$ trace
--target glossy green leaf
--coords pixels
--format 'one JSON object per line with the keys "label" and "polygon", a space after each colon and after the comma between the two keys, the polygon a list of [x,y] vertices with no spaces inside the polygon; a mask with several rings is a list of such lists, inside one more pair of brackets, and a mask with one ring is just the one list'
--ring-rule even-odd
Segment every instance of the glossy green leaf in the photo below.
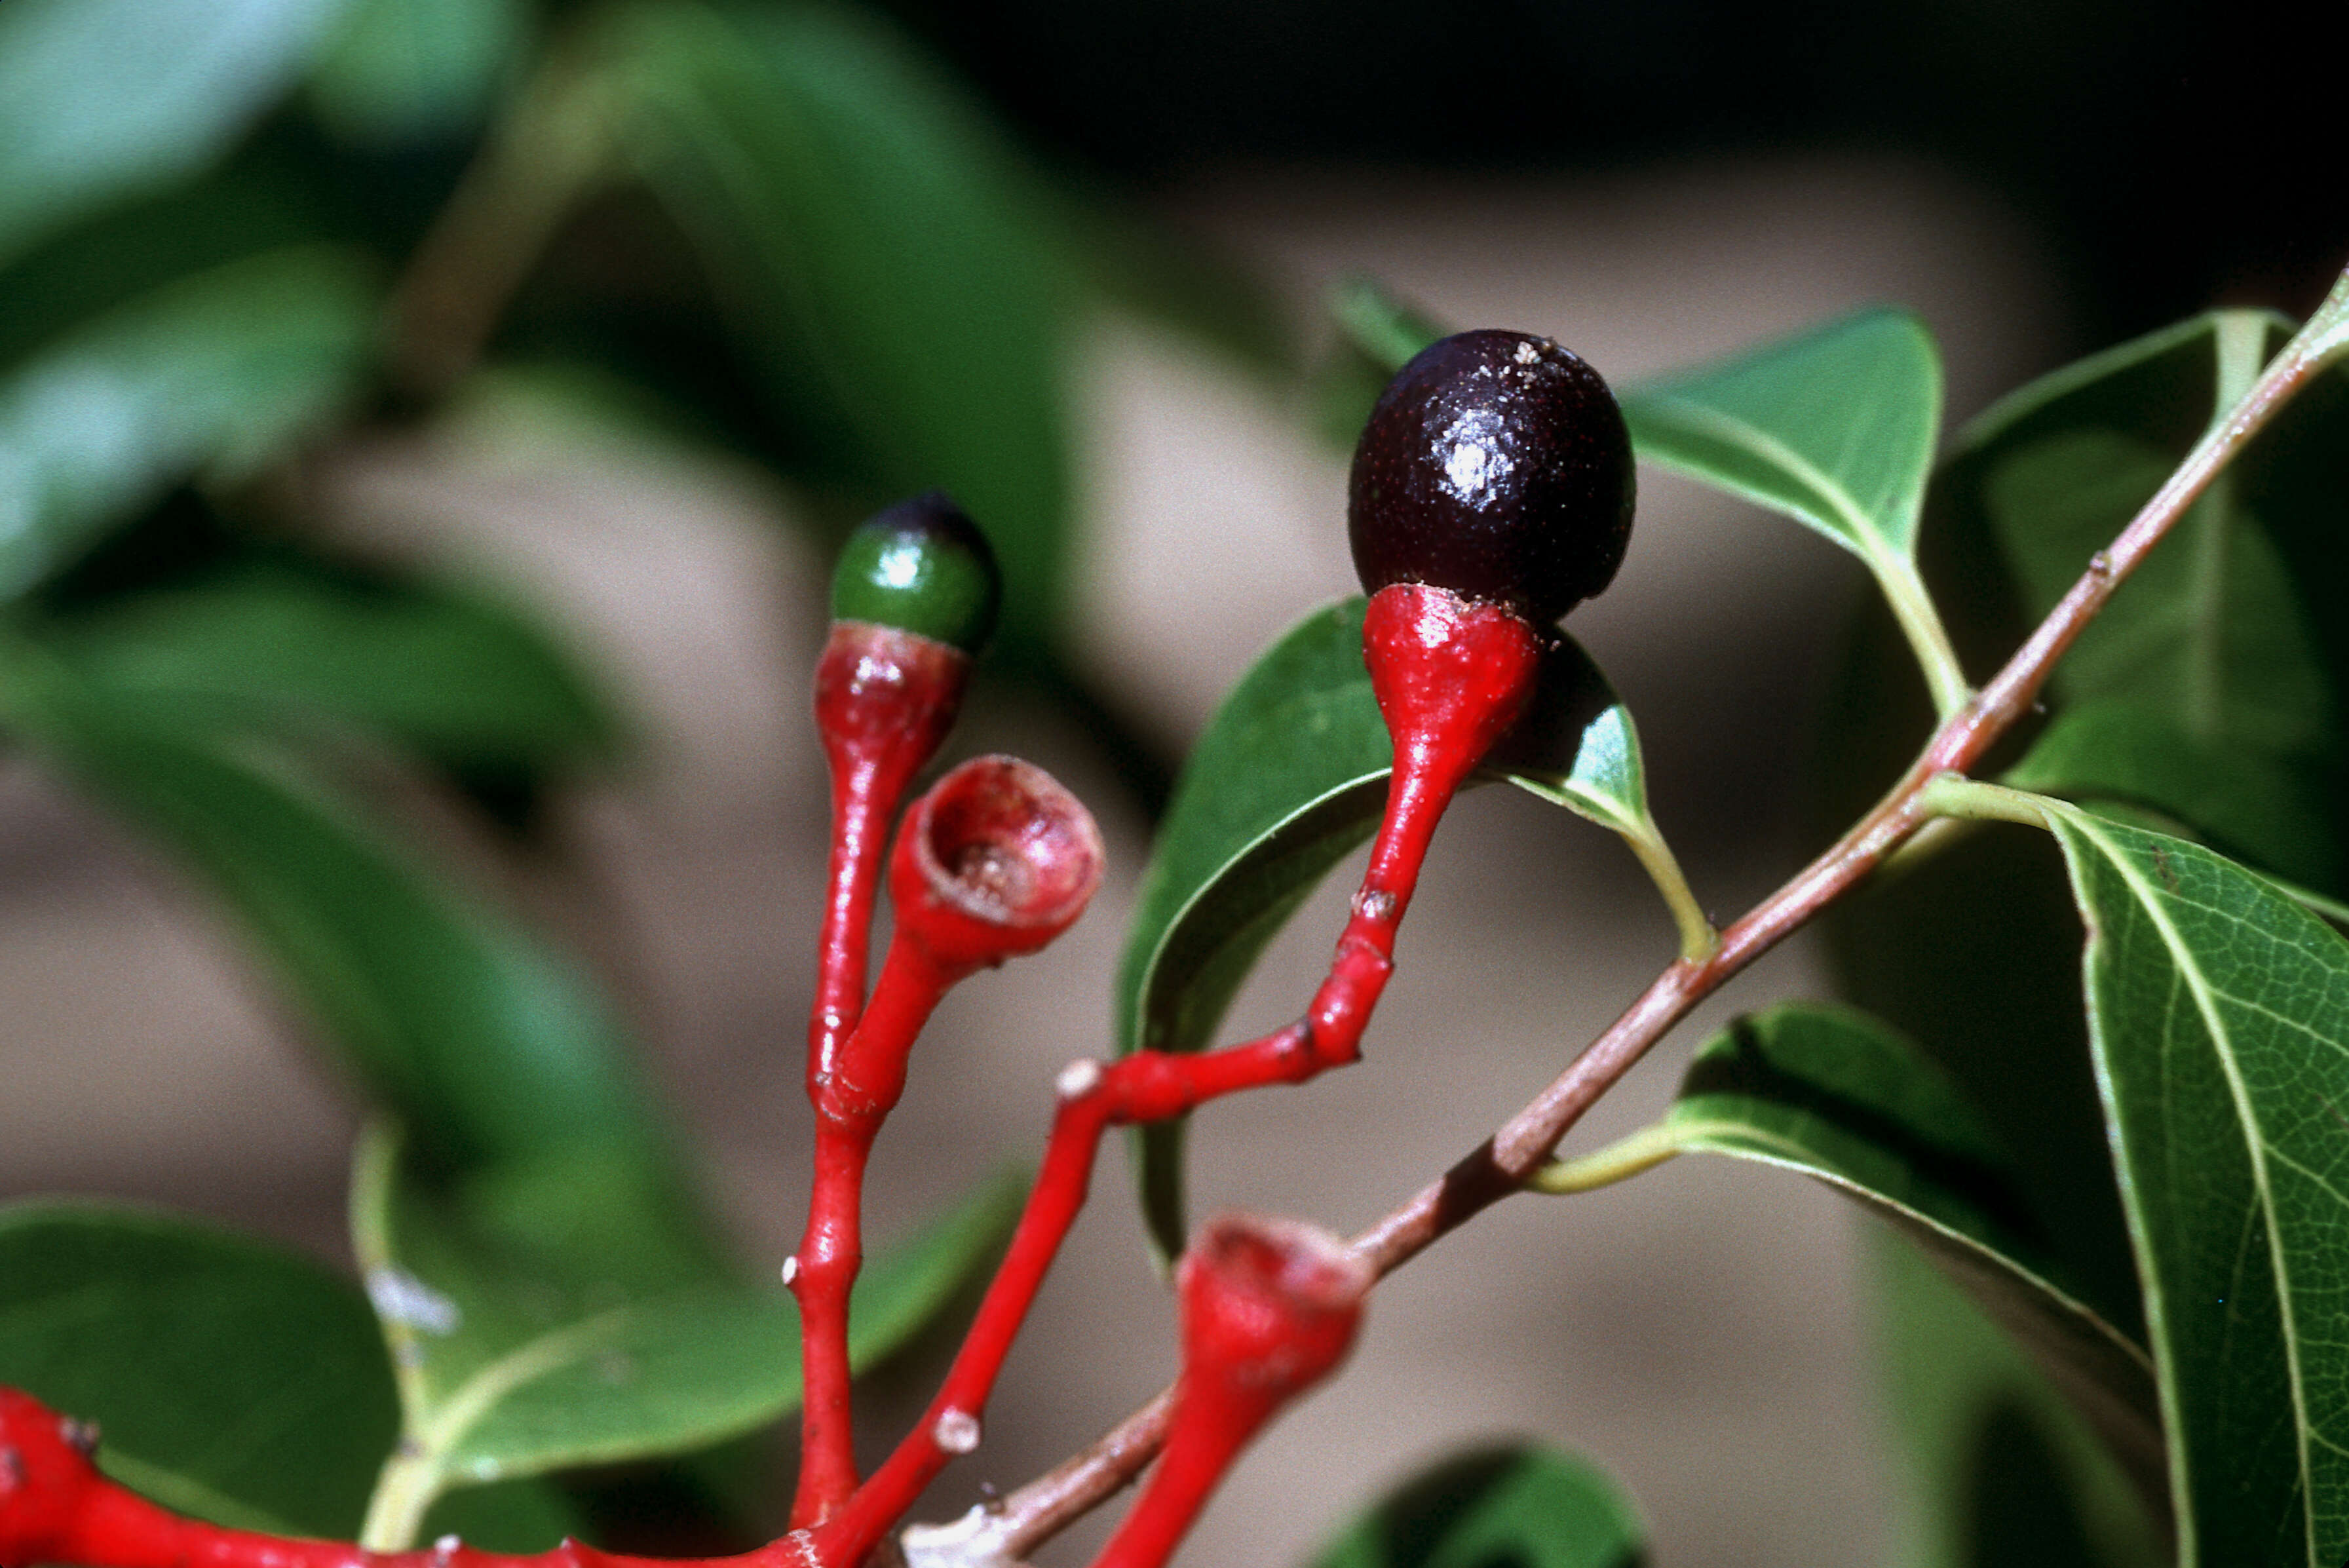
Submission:
{"label": "glossy green leaf", "polygon": [[1550,1167],[1537,1183],[1549,1190],[1576,1190],[1614,1180],[1683,1152],[1707,1151],[1800,1171],[1859,1200],[1899,1230],[1968,1292],[2079,1407],[2154,1500],[2164,1495],[2161,1426],[2147,1355],[2052,1281],[2038,1223],[2018,1194],[2006,1156],[1974,1107],[1915,1045],[1866,1014],[1814,1003],[1792,1003],[1741,1019],[1699,1049],[1668,1112],[1658,1123],[1605,1149]]}
{"label": "glossy green leaf", "polygon": [[2349,944],[2262,877],[2189,842],[2094,815],[2055,800],[1972,784],[1936,785],[1936,800],[1949,810],[2044,825],[2061,845],[2089,931],[2085,970],[2091,1038],[2146,1296],[2146,1315],[2160,1382],[2183,1563],[2333,1563],[2349,1543],[2348,1381],[2343,1362],[2340,1159],[2348,1147],[2334,1105],[2349,1102]]}
{"label": "glossy green leaf", "polygon": [[217,713],[222,722],[298,730],[324,725],[388,739],[457,765],[560,766],[610,751],[616,724],[585,680],[544,635],[507,607],[453,587],[346,576],[285,562],[252,564],[110,602],[94,611],[56,618],[42,628],[41,643],[94,687],[136,701]]}
{"label": "glossy green leaf", "polygon": [[[1364,600],[1356,597],[1315,611],[1268,651],[1225,701],[1188,761],[1156,842],[1122,961],[1118,991],[1120,1050],[1196,1051],[1206,1046],[1261,950],[1333,865],[1371,836],[1383,811],[1392,749],[1361,656]],[[1494,769],[1516,783],[1619,831],[1661,846],[1645,807],[1637,740],[1630,717],[1580,648],[1565,639],[1546,666],[1536,708],[1495,753]],[[1181,1125],[1162,1122],[1137,1133],[1143,1204],[1156,1241],[1171,1258],[1182,1248]]]}
{"label": "glossy green leaf", "polygon": [[230,479],[254,468],[349,396],[366,363],[374,329],[375,300],[361,267],[342,251],[309,246],[256,255],[174,282],[112,310],[16,365],[0,383],[0,598],[16,597],[86,547],[95,535],[174,483],[198,474]]}
{"label": "glossy green leaf", "polygon": [[377,1470],[398,1436],[398,1412],[390,1369],[363,1296],[351,1282],[299,1255],[157,1212],[84,1202],[36,1201],[0,1207],[0,1383],[23,1388],[65,1414],[101,1423],[100,1468],[166,1505],[222,1523],[343,1538],[356,1532]]}
{"label": "glossy green leaf", "polygon": [[1866,311],[1711,367],[1630,389],[1621,399],[1638,456],[1798,520],[1857,556],[1874,575],[1918,655],[1941,710],[1951,711],[1964,697],[1965,682],[1916,566],[1918,524],[1939,431],[1942,391],[1939,353],[1922,324],[1903,311]]}
{"label": "glossy green leaf", "polygon": [[2341,858],[2332,805],[2340,780],[2313,756],[2273,755],[2228,740],[2198,737],[2164,706],[2117,698],[2091,700],[2058,711],[2024,757],[2002,781],[2015,787],[2070,798],[2116,802],[2150,808],[2191,826],[2210,843],[2290,879],[2318,886],[2332,885]]}
{"label": "glossy green leaf", "polygon": [[[646,1209],[663,1199],[640,1186],[629,1163],[582,1149],[511,1163],[437,1186],[407,1168],[389,1136],[378,1134],[362,1149],[353,1187],[354,1241],[398,1370],[408,1444],[386,1471],[368,1533],[378,1545],[407,1536],[429,1500],[449,1488],[575,1466],[687,1452],[775,1420],[797,1406],[800,1384],[798,1316],[781,1289],[750,1289],[667,1242],[676,1227]],[[872,1262],[856,1289],[851,1357],[864,1366],[907,1341],[1001,1243],[1018,1212],[1022,1183],[1007,1176]]]}
{"label": "glossy green leaf", "polygon": [[2166,1568],[2174,1562],[2165,1528],[2167,1497],[2158,1490],[2149,1501],[2078,1410],[1977,1301],[1900,1235],[1878,1232],[1868,1239],[1869,1281],[1891,1427],[1896,1532],[1890,1562],[1904,1568]]}
{"label": "glossy green leaf", "polygon": [[1878,308],[1714,365],[1633,388],[1624,397],[1640,457],[1689,474],[1800,521],[1877,567],[1914,560],[1918,520],[1938,432],[1941,377],[1937,349],[1920,321],[1904,312]]}
{"label": "glossy green leaf", "polygon": [[450,138],[475,127],[516,73],[532,27],[528,0],[357,0],[326,47],[309,84],[311,104],[319,119],[337,136],[364,146],[394,148]]}
{"label": "glossy green leaf", "polygon": [[136,701],[31,665],[21,671],[16,719],[35,746],[210,887],[240,922],[264,962],[374,1101],[401,1116],[436,1158],[456,1166],[589,1143],[633,1149],[648,1163],[666,1167],[665,1136],[654,1121],[616,1021],[577,967],[502,916],[449,889],[367,826],[282,749],[257,736],[224,734],[177,703]]}
{"label": "glossy green leaf", "polygon": [[1465,1453],[1432,1469],[1395,1490],[1313,1559],[1313,1568],[1634,1568],[1646,1561],[1646,1532],[1628,1499],[1604,1474],[1577,1457],[1533,1445],[1511,1445]]}
{"label": "glossy green leaf", "polygon": [[1049,644],[1065,591],[1070,479],[1061,375],[1074,274],[1052,223],[981,114],[900,37],[869,17],[808,5],[727,18],[698,6],[650,1],[628,11],[610,46],[631,111],[623,134],[631,158],[706,254],[782,411],[877,502],[937,486],[949,490],[988,533],[1006,572],[1004,651],[1032,658]]}
{"label": "glossy green leaf", "polygon": [[[2349,547],[2338,529],[2338,498],[2349,479],[2349,390],[2337,372],[2286,410],[2123,585],[2057,668],[2048,693],[2060,716],[2012,779],[2024,788],[2149,806],[2290,879],[2340,890],[2349,814],[2336,723],[2349,691]],[[2288,323],[2261,312],[2225,312],[2196,318],[2062,369],[1996,405],[1966,431],[1935,493],[1937,524],[1994,537],[2030,617],[2044,615],[2158,486],[2211,420],[2232,402],[2289,335]]]}
{"label": "glossy green leaf", "polygon": [[2146,1292],[2146,1314],[2161,1386],[2183,1563],[2287,1563],[2334,1568],[2349,1551],[2349,1252],[2342,1245],[2349,1197],[2349,942],[2257,876],[2199,846],[2047,801],[2038,808],[2063,847],[2090,933],[2085,962],[2092,1039]]}
{"label": "glossy green leaf", "polygon": [[348,0],[10,0],[0,11],[0,258],[14,254],[43,234],[129,194],[196,172],[215,160],[301,75],[343,11]]}

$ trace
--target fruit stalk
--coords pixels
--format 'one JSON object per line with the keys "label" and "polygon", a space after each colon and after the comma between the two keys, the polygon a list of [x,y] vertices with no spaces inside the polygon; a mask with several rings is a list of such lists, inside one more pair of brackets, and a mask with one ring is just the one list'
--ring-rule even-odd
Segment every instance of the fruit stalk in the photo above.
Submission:
{"label": "fruit stalk", "polygon": [[1361,1033],[1392,969],[1395,935],[1413,894],[1436,826],[1459,789],[1528,704],[1540,667],[1540,644],[1531,626],[1501,605],[1471,601],[1439,587],[1398,583],[1373,593],[1364,618],[1364,659],[1393,743],[1394,763],[1381,823],[1329,974],[1307,1011],[1308,1044],[1320,1066],[1358,1061]]}
{"label": "fruit stalk", "polygon": [[840,1047],[858,1023],[868,971],[870,930],[890,830],[907,785],[940,746],[957,714],[970,660],[961,650],[917,634],[867,622],[835,621],[817,667],[815,712],[831,778],[832,831],[825,908],[819,942],[818,976],[809,1024],[807,1075],[811,1095],[818,1078],[832,1071]]}

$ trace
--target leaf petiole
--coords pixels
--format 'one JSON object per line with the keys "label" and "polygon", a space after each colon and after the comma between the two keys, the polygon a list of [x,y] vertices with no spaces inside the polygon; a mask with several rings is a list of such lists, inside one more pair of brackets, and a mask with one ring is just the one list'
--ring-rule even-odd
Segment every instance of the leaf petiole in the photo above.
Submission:
{"label": "leaf petiole", "polygon": [[1651,823],[1643,824],[1640,830],[1620,829],[1622,837],[1649,876],[1673,918],[1680,940],[1680,956],[1683,961],[1702,962],[1718,950],[1721,937],[1692,889],[1678,861],[1659,830]]}
{"label": "leaf petiole", "polygon": [[1671,1159],[1686,1150],[1688,1129],[1665,1122],[1654,1123],[1598,1150],[1571,1159],[1554,1160],[1538,1169],[1526,1184],[1527,1189],[1551,1195],[1570,1195],[1591,1191],[1627,1180]]}
{"label": "leaf petiole", "polygon": [[1973,695],[1942,620],[1912,562],[1869,558],[1874,576],[1912,650],[1930,692],[1937,718],[1944,722],[1962,710]]}

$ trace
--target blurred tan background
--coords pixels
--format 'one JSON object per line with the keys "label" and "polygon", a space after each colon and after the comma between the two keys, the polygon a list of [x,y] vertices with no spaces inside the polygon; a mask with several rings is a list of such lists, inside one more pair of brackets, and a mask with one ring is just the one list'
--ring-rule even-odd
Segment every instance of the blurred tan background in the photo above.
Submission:
{"label": "blurred tan background", "polygon": [[[543,611],[626,701],[644,741],[633,770],[573,803],[566,826],[602,896],[590,943],[613,969],[749,1249],[777,1262],[798,1234],[808,1131],[796,1078],[825,831],[821,763],[804,717],[823,572],[771,522],[778,498],[668,452],[584,445],[493,406],[429,437],[351,447],[319,476],[355,536],[479,568]],[[1854,1283],[1856,1220],[1826,1191],[1750,1167],[1688,1160],[1599,1195],[1506,1203],[1381,1287],[1350,1374],[1276,1429],[1224,1492],[1180,1561],[1195,1566],[1296,1563],[1369,1493],[1464,1441],[1525,1434],[1584,1449],[1634,1492],[1673,1568],[1852,1568],[1886,1560],[1883,1475]],[[1722,353],[1870,301],[1917,308],[1944,346],[1953,419],[2065,354],[2047,268],[1995,202],[1918,164],[1815,160],[1699,166],[1615,182],[1444,184],[1271,176],[1176,192],[1171,213],[1269,272],[1304,309],[1338,272],[1367,270],[1450,322],[1552,333],[1619,383]],[[350,1112],[295,1045],[223,932],[175,877],[17,761],[0,766],[0,1190],[104,1192],[202,1211],[336,1255]],[[1245,1204],[1356,1230],[1467,1150],[1610,1019],[1671,952],[1671,929],[1625,851],[1599,831],[1526,796],[1484,790],[1447,825],[1362,1068],[1210,1110],[1192,1144],[1199,1208]],[[1079,368],[1087,514],[1081,613],[1089,653],[1171,742],[1191,737],[1257,650],[1310,606],[1354,589],[1342,536],[1344,457],[1235,370],[1123,319],[1100,320]],[[1796,790],[1809,709],[1859,571],[1797,526],[1643,470],[1640,522],[1618,586],[1572,622],[1640,717],[1658,814],[1715,915],[1729,918],[1801,862]],[[874,1223],[885,1237],[999,1161],[1039,1150],[1054,1070],[1109,1046],[1111,974],[1147,845],[1089,749],[1049,715],[994,701],[956,738],[955,753],[1018,749],[1101,805],[1114,868],[1092,914],[1052,952],[968,984],[941,1012],[876,1161]],[[1011,1487],[1091,1438],[1172,1374],[1172,1314],[1142,1250],[1121,1159],[1113,1155],[988,1418],[986,1445],[943,1482],[930,1519],[960,1511],[983,1480]],[[1729,1010],[1826,989],[1817,954],[1796,940],[1680,1034],[1576,1136],[1593,1144],[1653,1115],[1691,1044]],[[1343,909],[1341,890],[1309,904],[1239,1002],[1232,1033],[1285,1020],[1318,975]],[[882,1379],[868,1432],[885,1438],[933,1367]],[[1081,1563],[1099,1521],[1049,1549],[1044,1563]]]}

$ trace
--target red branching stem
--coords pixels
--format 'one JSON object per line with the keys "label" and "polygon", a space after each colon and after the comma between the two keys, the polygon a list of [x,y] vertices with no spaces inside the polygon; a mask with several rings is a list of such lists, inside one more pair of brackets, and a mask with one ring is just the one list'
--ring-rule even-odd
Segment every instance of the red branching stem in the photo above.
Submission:
{"label": "red branching stem", "polygon": [[1158,1568],[1168,1560],[1238,1454],[1281,1408],[1334,1372],[1352,1345],[1373,1273],[1339,1238],[1300,1223],[1239,1215],[1210,1221],[1183,1257],[1176,1278],[1182,1317],[1183,1367],[1173,1399],[1170,1432],[1161,1459],[1140,1500],[1096,1561],[1094,1568]]}
{"label": "red branching stem", "polygon": [[869,1009],[837,1056],[833,1070],[812,1087],[816,1115],[813,1178],[806,1233],[786,1272],[801,1309],[803,1392],[802,1460],[792,1514],[794,1527],[811,1526],[841,1504],[855,1489],[848,1342],[850,1297],[862,1262],[861,1203],[866,1163],[882,1124],[903,1093],[912,1044],[936,1004],[959,974],[942,969],[916,940],[902,935],[893,942]]}
{"label": "red branching stem", "polygon": [[861,1262],[861,1198],[865,1165],[881,1122],[902,1091],[905,1058],[915,1036],[951,980],[905,943],[895,944],[876,994],[874,1028],[861,1029],[872,918],[891,824],[912,776],[936,753],[958,708],[970,661],[961,650],[926,637],[864,621],[835,622],[815,674],[815,711],[832,779],[833,836],[816,987],[810,1017],[806,1087],[817,1121],[808,1231],[790,1271],[802,1314],[802,1460],[792,1518],[795,1525],[810,1524],[843,1501],[856,1485],[847,1342],[849,1296]]}
{"label": "red branching stem", "polygon": [[832,1516],[855,1491],[848,1335],[851,1293],[861,1265],[861,1200],[866,1163],[880,1127],[903,1093],[912,1045],[947,989],[976,971],[1042,948],[1078,917],[1099,884],[1104,857],[1096,827],[1080,803],[1040,770],[1015,759],[991,756],[966,762],[944,776],[910,811],[889,868],[897,928],[869,1010],[808,1085],[816,1117],[815,1164],[807,1233],[786,1274],[801,1306],[803,1378],[802,1456],[792,1519],[795,1528],[811,1527]]}
{"label": "red branching stem", "polygon": [[1417,584],[1397,584],[1373,595],[1364,618],[1364,659],[1394,744],[1394,767],[1381,829],[1329,974],[1300,1022],[1259,1039],[1194,1056],[1141,1051],[1109,1066],[1081,1061],[1063,1075],[1049,1149],[1005,1257],[940,1390],[916,1428],[819,1535],[828,1561],[860,1562],[950,1459],[976,1444],[983,1407],[1026,1314],[1084,1201],[1100,1139],[1108,1127],[1167,1119],[1224,1095],[1284,1083],[1296,1084],[1359,1059],[1361,1035],[1392,967],[1393,943],[1439,820],[1454,794],[1532,699],[1542,651],[1534,629],[1509,610]]}
{"label": "red branching stem", "polygon": [[815,1533],[825,1563],[860,1563],[948,1462],[977,1446],[985,1406],[1028,1312],[1085,1201],[1101,1139],[1110,1127],[1166,1119],[1225,1094],[1309,1078],[1321,1070],[1301,1023],[1254,1042],[1195,1056],[1144,1051],[1107,1064],[1087,1060],[1074,1063],[1060,1076],[1056,1113],[1047,1150],[1004,1258],[949,1370],[921,1420],[841,1511]]}
{"label": "red branching stem", "polygon": [[826,1562],[861,1563],[950,1459],[975,1448],[987,1400],[1031,1303],[1085,1200],[1101,1137],[1123,1106],[1122,1069],[1137,1057],[1104,1071],[1095,1063],[1081,1062],[1064,1073],[1047,1151],[1007,1251],[942,1384],[921,1419],[843,1509],[818,1532]]}
{"label": "red branching stem", "polygon": [[96,1444],[91,1429],[65,1418],[18,1389],[0,1387],[0,1568],[27,1568],[39,1563],[76,1563],[96,1568],[828,1568],[804,1534],[792,1534],[749,1553],[724,1559],[669,1560],[606,1553],[571,1541],[547,1552],[526,1556],[479,1551],[447,1538],[429,1549],[378,1553],[344,1542],[294,1538],[220,1527],[164,1510],[105,1478],[90,1460]]}

